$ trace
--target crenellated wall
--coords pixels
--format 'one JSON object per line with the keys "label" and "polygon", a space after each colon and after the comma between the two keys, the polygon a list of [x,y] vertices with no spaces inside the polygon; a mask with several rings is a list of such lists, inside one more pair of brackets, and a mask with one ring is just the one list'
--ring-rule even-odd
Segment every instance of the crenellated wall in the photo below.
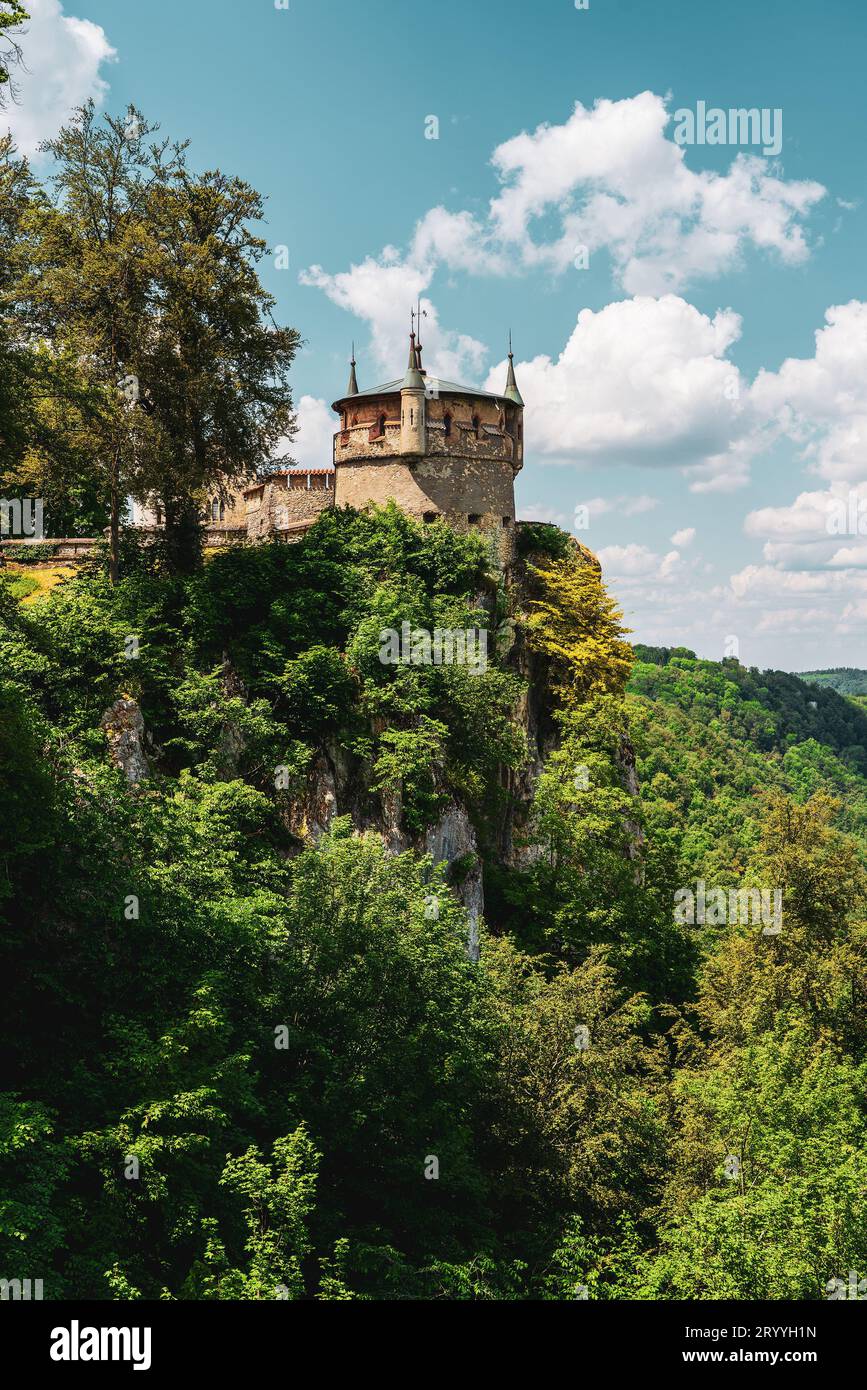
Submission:
{"label": "crenellated wall", "polygon": [[502,563],[509,563],[513,554],[515,517],[514,478],[523,463],[522,410],[512,403],[487,397],[437,391],[436,383],[429,383],[424,405],[426,420],[424,452],[406,452],[401,446],[401,412],[416,407],[417,397],[395,392],[342,402],[341,428],[334,437],[335,505],[361,508],[370,503],[385,505],[390,499],[415,519],[430,522],[441,516],[458,530],[478,529],[494,535]]}
{"label": "crenellated wall", "polygon": [[322,512],[335,504],[334,475],[331,469],[300,470],[275,474],[245,492],[246,538],[251,541],[267,539],[280,534],[293,534],[308,527]]}

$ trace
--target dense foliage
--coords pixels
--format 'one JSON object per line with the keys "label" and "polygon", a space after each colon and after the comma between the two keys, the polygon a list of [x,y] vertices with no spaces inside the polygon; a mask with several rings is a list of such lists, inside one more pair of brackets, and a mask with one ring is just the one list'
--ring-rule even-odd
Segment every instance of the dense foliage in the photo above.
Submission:
{"label": "dense foliage", "polygon": [[[47,1298],[375,1298],[822,1298],[827,1280],[867,1266],[865,1110],[864,718],[850,702],[787,677],[668,653],[630,665],[618,614],[599,577],[569,546],[528,553],[521,585],[504,590],[478,537],[414,524],[393,507],[377,514],[326,513],[302,543],[230,550],[183,578],[166,569],[159,549],[129,550],[114,588],[100,563],[25,606],[0,582],[0,1275],[44,1279]],[[774,937],[750,925],[676,925],[672,895],[697,877],[725,885],[780,885],[785,927]],[[484,862],[486,917],[478,963],[467,956],[467,915],[454,889],[470,865],[436,866],[424,852],[424,834],[454,802],[468,809]],[[381,662],[380,632],[416,626],[477,627],[490,633],[487,669]],[[149,776],[132,785],[108,756],[102,715],[123,694],[143,712]],[[314,842],[298,819],[326,760],[341,769],[352,807]],[[527,701],[550,737],[549,754],[528,783]],[[504,854],[502,828],[513,817],[513,852]]]}
{"label": "dense foliage", "polygon": [[860,696],[867,695],[867,671],[855,668],[833,668],[825,670],[809,671],[800,673],[800,678],[808,683],[829,687],[844,695]]}

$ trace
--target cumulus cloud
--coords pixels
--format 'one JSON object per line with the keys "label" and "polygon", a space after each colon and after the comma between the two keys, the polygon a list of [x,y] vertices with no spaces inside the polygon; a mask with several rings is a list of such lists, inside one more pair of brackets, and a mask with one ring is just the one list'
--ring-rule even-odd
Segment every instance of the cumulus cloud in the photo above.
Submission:
{"label": "cumulus cloud", "polygon": [[519,520],[550,523],[559,526],[564,529],[569,529],[571,522],[565,513],[545,504],[537,503],[530,503],[518,505]]}
{"label": "cumulus cloud", "polygon": [[102,73],[103,67],[117,56],[102,27],[92,21],[65,14],[59,0],[29,0],[26,6],[29,16],[21,42],[24,54],[24,67],[16,70],[15,80],[20,93],[18,104],[10,103],[2,118],[10,128],[19,151],[31,157],[37,153],[40,142],[54,136],[74,108],[91,98],[100,106],[108,89],[108,84]]}
{"label": "cumulus cloud", "polygon": [[743,525],[747,536],[762,540],[763,566],[749,566],[731,579],[732,592],[743,602],[767,601],[770,612],[794,594],[805,603],[814,593],[833,595],[838,615],[828,629],[837,634],[864,631],[866,613],[864,596],[867,566],[867,304],[855,300],[827,309],[824,326],[815,333],[815,352],[811,358],[787,358],[777,371],[761,370],[750,391],[750,404],[759,429],[769,441],[784,438],[794,444],[808,471],[825,480],[827,486],[801,491],[790,504],[756,509],[748,514]]}
{"label": "cumulus cloud", "polygon": [[291,441],[284,439],[275,451],[275,457],[297,465],[312,468],[331,466],[333,454],[333,438],[336,422],[336,418],[325,400],[304,394],[300,399],[297,411],[297,432]]}
{"label": "cumulus cloud", "polygon": [[[379,256],[369,256],[346,271],[330,274],[317,264],[301,272],[300,283],[322,289],[331,301],[365,321],[370,328],[373,357],[379,374],[388,378],[403,370],[406,357],[410,310],[429,288],[439,265],[444,262],[451,268],[479,272],[493,264],[482,248],[482,234],[475,220],[468,213],[452,214],[435,207],[418,223],[409,250],[404,255],[394,246],[386,246]],[[422,299],[422,334],[426,369],[446,379],[475,379],[480,372],[487,350],[482,343],[465,334],[442,327],[436,308],[428,296]]]}
{"label": "cumulus cloud", "polygon": [[[545,263],[561,271],[573,261],[578,247],[609,251],[617,278],[629,293],[660,294],[733,268],[747,245],[776,252],[783,261],[794,265],[804,260],[809,250],[800,221],[826,193],[819,183],[784,181],[763,156],[739,152],[726,174],[689,169],[684,148],[669,138],[666,127],[671,119],[664,98],[647,91],[620,101],[600,100],[589,110],[579,102],[564,125],[545,124],[507,140],[494,151],[492,161],[505,187],[490,206],[490,217],[500,242],[515,246],[526,263]],[[553,242],[533,240],[534,224],[553,210],[560,220],[560,234]]]}
{"label": "cumulus cloud", "polygon": [[[739,372],[725,354],[740,335],[741,318],[730,310],[719,310],[712,319],[678,296],[666,295],[659,299],[643,296],[612,303],[597,311],[581,310],[572,334],[558,358],[541,355],[517,366],[525,408],[526,433],[536,451],[551,461],[585,464],[605,458],[625,462],[710,469],[720,485],[737,486],[744,478],[741,455],[746,453],[751,421]],[[498,390],[505,374],[504,361],[490,370],[485,387]],[[706,470],[694,485],[706,485],[709,475]]]}
{"label": "cumulus cloud", "polygon": [[597,555],[608,577],[615,585],[619,583],[627,586],[631,583],[653,580],[662,582],[669,581],[676,577],[682,568],[681,556],[677,550],[673,550],[662,556],[643,544],[631,543],[626,545],[614,545],[601,548]]}
{"label": "cumulus cloud", "polygon": [[655,508],[658,504],[658,498],[645,494],[636,495],[618,494],[607,498],[599,497],[593,498],[583,504],[587,508],[590,518],[613,512],[620,516],[630,517],[647,513]]}
{"label": "cumulus cloud", "polygon": [[[599,100],[590,110],[578,102],[564,124],[545,124],[506,140],[493,151],[491,163],[502,185],[483,215],[436,206],[422,214],[404,250],[391,245],[344,271],[331,272],[316,264],[301,273],[302,283],[322,289],[333,301],[369,323],[378,370],[392,375],[406,342],[407,312],[418,296],[429,291],[438,269],[480,275],[516,273],[538,266],[557,274],[572,268],[578,248],[609,253],[615,280],[631,295],[657,296],[679,291],[692,282],[732,270],[748,246],[774,252],[783,263],[798,264],[810,254],[802,222],[826,192],[819,183],[785,181],[761,155],[738,153],[726,174],[689,169],[685,149],[669,137],[666,99],[647,91],[622,101]],[[477,372],[486,353],[483,344],[440,325],[429,301],[425,338],[431,369],[444,376]]]}
{"label": "cumulus cloud", "polygon": [[677,547],[685,547],[691,544],[695,538],[696,530],[693,526],[676,531],[671,538],[672,544]]}
{"label": "cumulus cloud", "polygon": [[826,327],[816,330],[814,357],[805,359],[787,358],[777,372],[761,370],[750,392],[757,413],[766,419],[773,430],[797,443],[812,472],[828,480],[859,481],[867,474],[867,302],[853,300],[844,305],[831,306],[825,313]]}

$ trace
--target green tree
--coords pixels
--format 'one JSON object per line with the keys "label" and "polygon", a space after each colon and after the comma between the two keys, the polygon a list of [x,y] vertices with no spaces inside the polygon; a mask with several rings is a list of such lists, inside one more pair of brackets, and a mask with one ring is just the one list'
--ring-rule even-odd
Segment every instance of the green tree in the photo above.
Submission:
{"label": "green tree", "polygon": [[[6,102],[6,94],[12,85],[11,70],[21,62],[22,54],[15,32],[20,30],[20,26],[30,17],[18,0],[0,0],[0,110],[4,109]],[[14,86],[12,90],[14,97]]]}
{"label": "green tree", "polygon": [[97,389],[88,420],[89,444],[105,478],[109,500],[110,574],[113,583],[118,577],[121,513],[128,482],[137,405],[143,405],[135,372],[136,346],[147,333],[149,294],[143,267],[144,224],[148,184],[161,173],[168,148],[166,143],[147,150],[145,142],[152,130],[131,107],[125,121],[108,116],[98,119],[91,101],[42,149],[53,157],[55,202],[39,206],[32,221],[34,267],[23,288],[33,321],[53,344],[55,352],[68,355],[83,366]]}

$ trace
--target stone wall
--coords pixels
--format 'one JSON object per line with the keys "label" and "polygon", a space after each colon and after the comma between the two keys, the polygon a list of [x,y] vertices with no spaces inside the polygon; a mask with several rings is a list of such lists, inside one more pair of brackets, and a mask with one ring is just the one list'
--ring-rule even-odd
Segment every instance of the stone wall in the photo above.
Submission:
{"label": "stone wall", "polygon": [[260,540],[284,533],[294,533],[310,525],[322,512],[335,504],[334,477],[332,470],[300,471],[294,474],[286,473],[276,474],[253,488],[248,489],[245,495],[245,517],[247,538],[252,541]]}
{"label": "stone wall", "polygon": [[336,505],[361,508],[371,503],[385,505],[390,499],[418,521],[432,521],[441,516],[456,529],[465,531],[476,527],[493,537],[502,563],[509,564],[514,554],[514,477],[523,464],[522,411],[511,403],[486,398],[444,393],[426,398],[427,444],[424,454],[400,453],[400,395],[364,398],[355,411],[350,402],[341,415],[341,429],[335,437]]}

